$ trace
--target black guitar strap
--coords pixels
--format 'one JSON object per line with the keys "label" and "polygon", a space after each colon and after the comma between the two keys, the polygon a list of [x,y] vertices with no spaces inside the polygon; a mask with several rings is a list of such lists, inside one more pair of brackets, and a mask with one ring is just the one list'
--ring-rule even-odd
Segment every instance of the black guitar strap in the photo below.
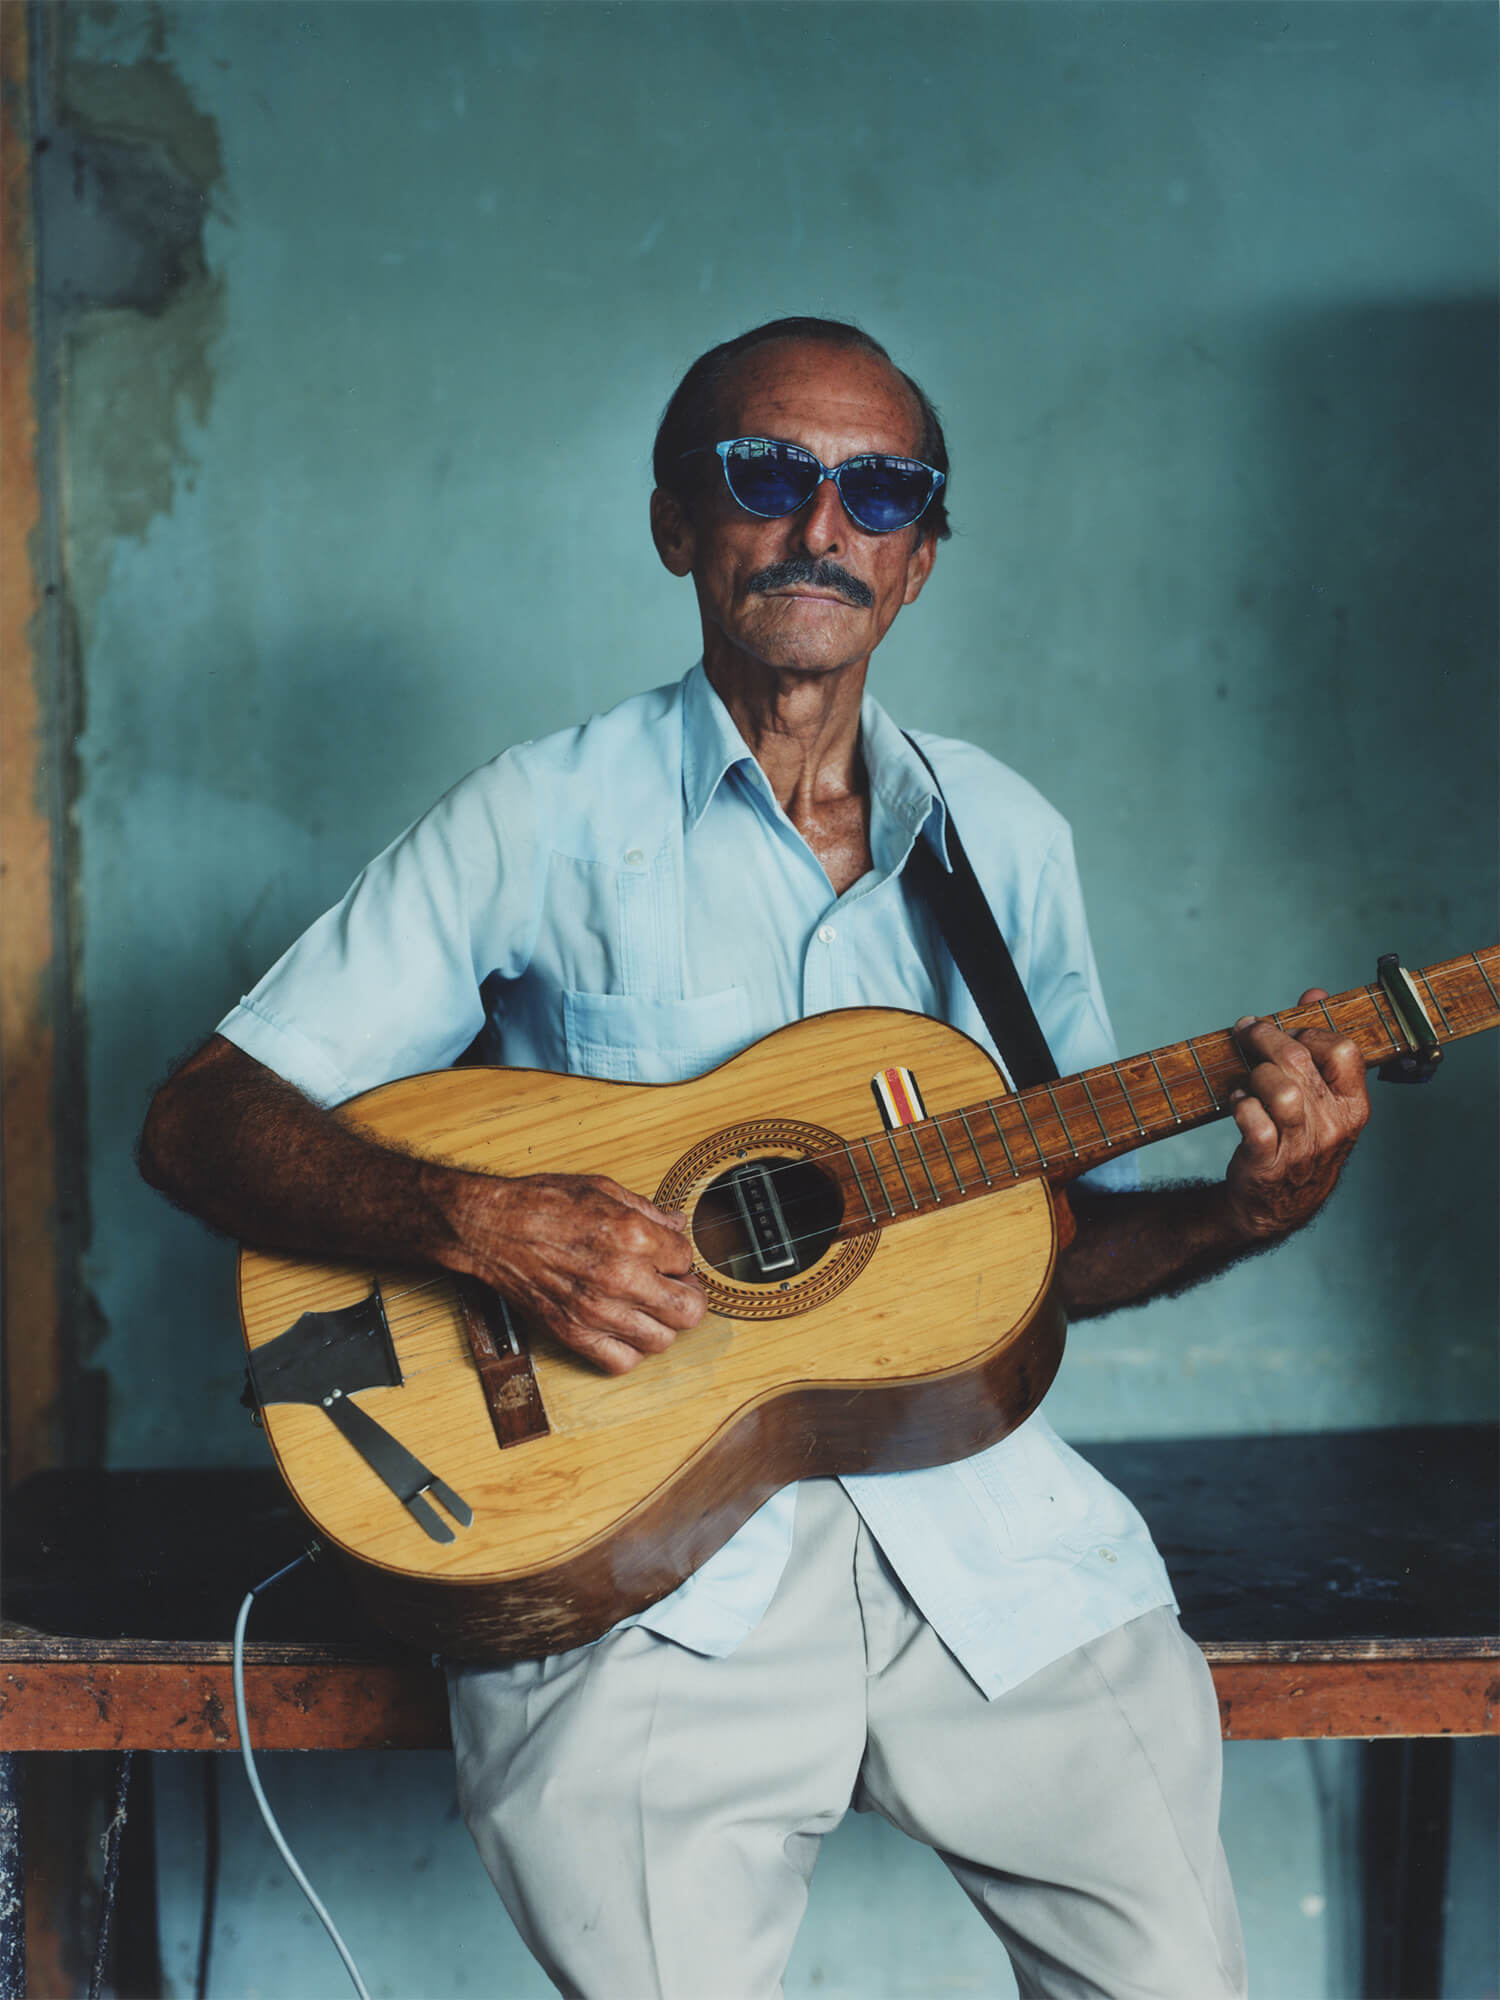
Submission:
{"label": "black guitar strap", "polygon": [[[946,871],[928,839],[918,834],[904,870],[933,913],[949,951],[976,1004],[1016,1089],[1056,1080],[1059,1074],[1002,934],[978,882],[949,809],[947,817],[947,847],[953,872]],[[908,733],[907,739],[929,772],[946,809],[946,796],[929,760]]]}

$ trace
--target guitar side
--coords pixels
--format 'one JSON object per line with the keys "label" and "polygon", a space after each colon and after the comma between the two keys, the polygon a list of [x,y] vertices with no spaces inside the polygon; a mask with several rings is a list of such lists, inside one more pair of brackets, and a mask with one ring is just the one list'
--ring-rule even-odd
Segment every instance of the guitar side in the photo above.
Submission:
{"label": "guitar side", "polygon": [[[240,1268],[241,1320],[252,1351],[280,1334],[302,1314],[355,1304],[378,1278],[405,1382],[360,1392],[358,1403],[470,1503],[475,1521],[450,1544],[434,1544],[316,1407],[270,1404],[265,1429],[293,1497],[324,1540],[348,1558],[374,1614],[404,1636],[458,1658],[522,1658],[582,1643],[677,1587],[776,1489],[806,1474],[907,1469],[962,1457],[1004,1435],[1039,1403],[1060,1361],[1064,1322],[1050,1294],[1057,1234],[1046,1184],[1033,1179],[977,1202],[887,1228],[844,1288],[784,1317],[740,1318],[718,1311],[625,1377],[607,1377],[538,1333],[530,1345],[549,1432],[503,1450],[497,1445],[450,1281],[429,1274],[243,1251]],[[1003,1089],[989,1056],[960,1032],[912,1013],[861,1008],[795,1022],[705,1076],[678,1085],[627,1085],[533,1071],[457,1070],[404,1080],[358,1098],[340,1114],[386,1144],[482,1171],[604,1173],[654,1198],[679,1162],[713,1134],[754,1121],[799,1121],[851,1139],[874,1124],[870,1077],[894,1063],[913,1070],[934,1113]]]}

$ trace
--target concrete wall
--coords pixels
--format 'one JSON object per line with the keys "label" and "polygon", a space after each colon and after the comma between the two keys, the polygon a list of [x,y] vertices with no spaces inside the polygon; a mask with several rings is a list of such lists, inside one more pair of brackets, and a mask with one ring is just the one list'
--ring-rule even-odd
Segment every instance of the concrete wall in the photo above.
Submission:
{"label": "concrete wall", "polygon": [[[225,4],[52,8],[56,129],[43,202],[44,277],[59,384],[68,611],[84,702],[77,805],[93,1290],[107,1459],[121,1465],[258,1460],[261,1445],[240,1414],[230,1253],[137,1184],[129,1149],[152,1084],[386,839],[470,763],[682,670],[696,654],[691,594],[655,567],[644,516],[653,420],[683,365],[706,345],[774,313],[823,310],[865,321],[930,388],[949,422],[957,536],[882,655],[876,687],[897,716],[975,739],[1027,772],[1073,819],[1120,1039],[1135,1050],[1369,976],[1384,949],[1420,964],[1487,941],[1495,918],[1495,16],[1481,4],[865,5]],[[1494,1406],[1494,1046],[1468,1043],[1429,1092],[1384,1092],[1344,1193],[1309,1236],[1190,1298],[1080,1329],[1050,1407],[1074,1438],[1459,1420]],[[1318,1835],[1316,1768],[1301,1747],[1248,1747],[1232,1757],[1229,1817],[1267,1995],[1350,1991],[1335,1910],[1347,1843]],[[827,1890],[825,1992],[935,1992],[884,1943],[869,1906],[928,1914],[948,1894],[862,1825],[860,1855]],[[491,1990],[474,1969],[503,1922],[485,1908],[426,1991]],[[1222,1129],[1154,1149],[1151,1171],[1218,1173],[1229,1148]],[[416,1867],[403,1832],[363,1846],[355,1880]],[[319,1798],[323,1844],[344,1838],[371,1775],[348,1766],[349,1820]],[[244,1969],[242,1991],[314,1991]]]}

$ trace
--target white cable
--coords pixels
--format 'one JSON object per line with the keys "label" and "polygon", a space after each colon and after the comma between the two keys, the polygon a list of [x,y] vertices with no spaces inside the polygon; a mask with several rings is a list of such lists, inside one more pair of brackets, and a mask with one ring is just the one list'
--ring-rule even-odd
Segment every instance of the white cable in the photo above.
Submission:
{"label": "white cable", "polygon": [[304,1555],[249,1592],[240,1606],[234,1635],[233,1672],[235,1711],[244,1766],[254,1796],[263,1819],[284,1862],[313,1909],[338,1952],[361,2000],[371,2000],[354,1960],[332,1920],[288,1846],[261,1787],[250,1742],[244,1692],[243,1659],[245,1630],[251,1606],[257,1595],[308,1558]]}

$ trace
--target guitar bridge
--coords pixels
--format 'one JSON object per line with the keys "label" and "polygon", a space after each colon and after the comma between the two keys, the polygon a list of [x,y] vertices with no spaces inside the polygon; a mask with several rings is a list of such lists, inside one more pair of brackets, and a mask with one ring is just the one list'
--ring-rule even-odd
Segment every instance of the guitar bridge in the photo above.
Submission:
{"label": "guitar bridge", "polygon": [[550,1426],[537,1385],[532,1358],[503,1298],[476,1280],[460,1279],[455,1283],[460,1315],[480,1380],[497,1443],[504,1449],[549,1433]]}

